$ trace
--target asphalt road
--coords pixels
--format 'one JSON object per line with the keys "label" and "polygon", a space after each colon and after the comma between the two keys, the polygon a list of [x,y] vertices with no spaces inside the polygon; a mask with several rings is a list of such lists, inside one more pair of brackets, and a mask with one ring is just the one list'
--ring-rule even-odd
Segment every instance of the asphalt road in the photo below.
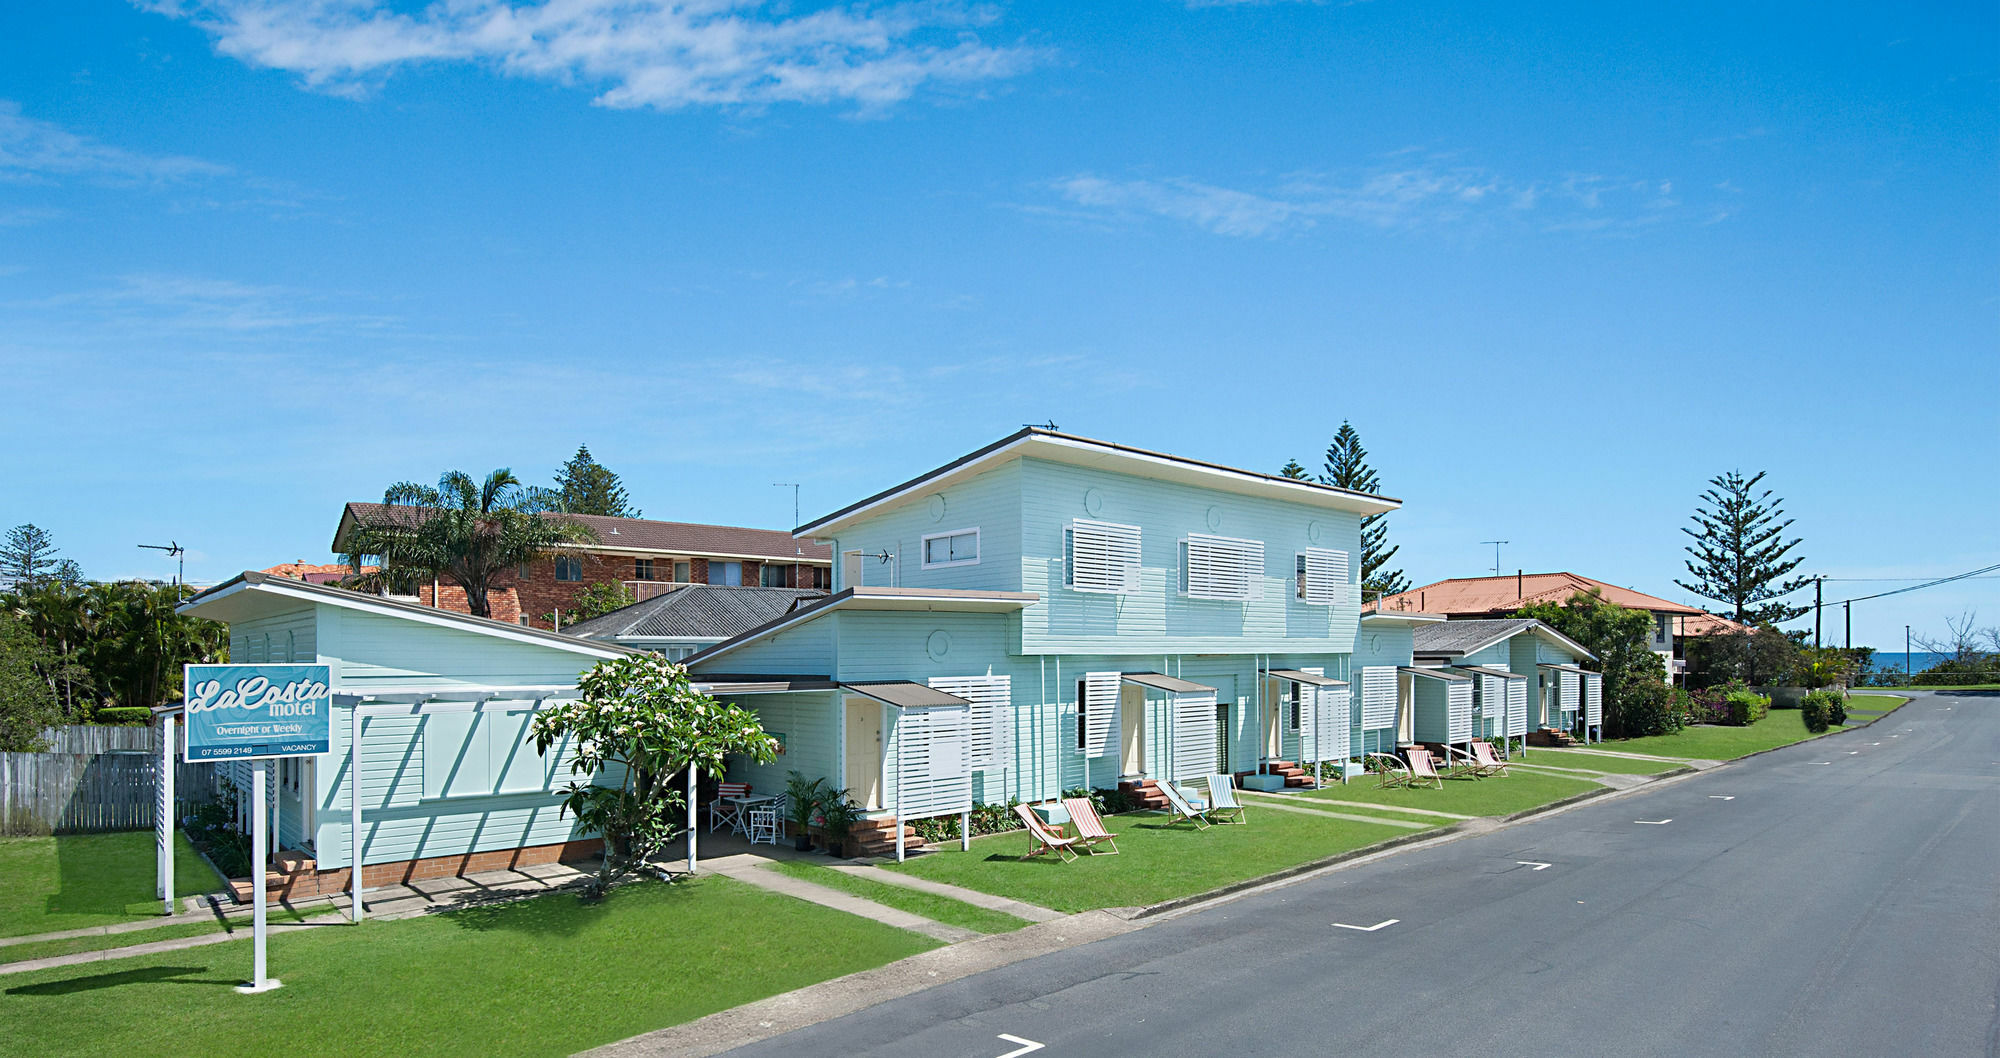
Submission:
{"label": "asphalt road", "polygon": [[1424,848],[924,991],[731,1052],[791,1057],[858,1054],[994,1058],[1021,1047],[1000,1034],[1046,1045],[1037,1056],[1314,1055],[1607,1055],[1998,1055],[2000,1044],[2000,696],[1925,696],[1875,724],[1488,834]]}

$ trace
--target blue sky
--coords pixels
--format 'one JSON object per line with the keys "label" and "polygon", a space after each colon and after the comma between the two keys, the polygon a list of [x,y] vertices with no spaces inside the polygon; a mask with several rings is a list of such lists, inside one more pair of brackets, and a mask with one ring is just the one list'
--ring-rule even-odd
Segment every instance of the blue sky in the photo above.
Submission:
{"label": "blue sky", "polygon": [[[1436,3],[927,3],[874,5],[459,0],[433,6],[328,0],[75,0],[0,8],[0,355],[6,374],[0,523],[41,523],[97,577],[167,571],[140,543],[184,541],[192,580],[298,558],[324,561],[340,503],[454,467],[545,480],[580,441],[620,473],[649,517],[778,526],[789,521],[794,480],[808,518],[1032,422],[1252,468],[1312,465],[1343,417],[1356,423],[1401,511],[1391,526],[1416,581],[1486,572],[1500,538],[1504,570],[1566,568],[1676,598],[1685,520],[1708,476],[1764,468],[1796,519],[1810,571],[1851,578],[1938,575],[2000,561],[1993,489],[2000,302],[2000,19],[1992,5],[1463,5]],[[1971,606],[2000,621],[2000,582],[1989,579],[1856,606],[1855,638],[1885,647]],[[1830,599],[1890,585],[1828,585]]]}

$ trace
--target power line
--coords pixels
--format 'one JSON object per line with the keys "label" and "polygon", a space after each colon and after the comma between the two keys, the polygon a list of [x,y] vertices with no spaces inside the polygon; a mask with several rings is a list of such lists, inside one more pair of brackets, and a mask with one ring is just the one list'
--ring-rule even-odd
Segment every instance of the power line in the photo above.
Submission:
{"label": "power line", "polygon": [[[1907,583],[1925,579],[1921,577],[1868,577],[1846,578],[1827,577],[1823,580],[1829,583],[1844,582],[1850,582],[1855,583],[1868,582]],[[1961,575],[1953,579],[1964,579],[1993,580],[2000,579],[2000,575],[1991,575],[1975,576]]]}
{"label": "power line", "polygon": [[1903,588],[1832,602],[1825,605],[1838,605],[1890,596],[1966,579],[1980,578],[2000,570],[2000,562],[1990,566],[1947,577],[1940,578]]}

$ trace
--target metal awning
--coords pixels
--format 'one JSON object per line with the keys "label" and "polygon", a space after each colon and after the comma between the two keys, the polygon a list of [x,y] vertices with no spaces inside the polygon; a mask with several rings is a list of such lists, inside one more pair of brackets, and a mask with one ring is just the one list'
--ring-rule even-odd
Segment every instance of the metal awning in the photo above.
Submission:
{"label": "metal awning", "polygon": [[698,689],[710,695],[741,695],[831,690],[841,686],[829,677],[813,675],[703,674],[690,676],[691,683]]}
{"label": "metal awning", "polygon": [[969,706],[973,704],[967,699],[908,680],[841,682],[840,687],[899,708],[918,708],[942,706]]}
{"label": "metal awning", "polygon": [[1403,666],[1398,666],[1398,672],[1450,682],[1469,682],[1472,677],[1430,668]]}
{"label": "metal awning", "polygon": [[1264,675],[1316,687],[1347,686],[1348,682],[1295,669],[1271,669],[1265,671]]}
{"label": "metal awning", "polygon": [[1213,687],[1154,672],[1128,672],[1120,674],[1122,681],[1171,693],[1178,694],[1186,693],[1191,694],[1212,693],[1217,689]]}
{"label": "metal awning", "polygon": [[1589,670],[1584,669],[1577,665],[1573,664],[1562,664],[1540,663],[1537,667],[1541,669],[1552,669],[1556,670],[1580,673],[1587,673]]}
{"label": "metal awning", "polygon": [[1515,673],[1509,670],[1493,666],[1477,665],[1457,666],[1467,672],[1510,679],[1524,680],[1528,678],[1526,674]]}

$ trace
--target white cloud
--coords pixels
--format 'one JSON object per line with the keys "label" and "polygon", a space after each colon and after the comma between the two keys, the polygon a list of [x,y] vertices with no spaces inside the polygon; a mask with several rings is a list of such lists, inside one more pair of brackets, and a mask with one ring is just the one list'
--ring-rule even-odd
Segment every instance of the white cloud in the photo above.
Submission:
{"label": "white cloud", "polygon": [[0,99],[0,177],[21,180],[49,180],[67,176],[79,176],[108,182],[157,183],[223,175],[230,171],[226,167],[184,156],[144,154],[110,146],[52,124],[24,116],[18,103]]}
{"label": "white cloud", "polygon": [[614,108],[847,103],[872,110],[907,99],[925,85],[965,85],[1017,75],[1041,59],[1034,47],[987,44],[976,34],[998,18],[991,9],[948,2],[833,6],[795,14],[791,5],[748,0],[441,0],[413,13],[398,12],[378,0],[144,0],[152,10],[192,22],[214,36],[219,51],[253,65],[293,72],[309,87],[339,94],[362,94],[401,68],[428,63],[476,63],[512,76],[601,87],[596,103]]}
{"label": "white cloud", "polygon": [[1325,222],[1341,221],[1381,228],[1400,228],[1503,219],[1549,230],[1607,230],[1657,224],[1679,205],[1670,180],[1613,180],[1590,174],[1568,174],[1560,178],[1520,181],[1481,168],[1450,164],[1442,158],[1412,158],[1406,153],[1373,170],[1341,174],[1301,173],[1260,189],[1242,190],[1186,178],[1113,178],[1087,173],[1060,178],[1049,186],[1070,205],[1091,218],[1133,220],[1151,217],[1181,221],[1220,235],[1262,237],[1295,234]]}
{"label": "white cloud", "polygon": [[56,317],[87,320],[93,327],[143,334],[174,332],[218,336],[250,337],[287,331],[292,341],[310,332],[340,333],[377,332],[397,324],[393,317],[331,307],[332,298],[296,289],[196,276],[136,274],[120,277],[114,285],[13,304],[9,308],[34,311]]}

